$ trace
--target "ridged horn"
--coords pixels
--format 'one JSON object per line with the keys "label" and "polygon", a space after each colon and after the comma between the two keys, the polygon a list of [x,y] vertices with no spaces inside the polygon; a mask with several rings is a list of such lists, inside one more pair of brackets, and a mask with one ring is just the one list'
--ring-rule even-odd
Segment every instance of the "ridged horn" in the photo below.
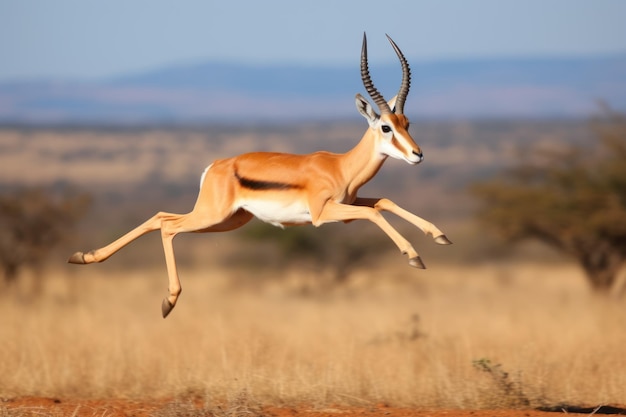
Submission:
{"label": "ridged horn", "polygon": [[383,114],[391,114],[392,112],[388,104],[379,91],[375,88],[370,76],[369,71],[367,59],[367,44],[366,35],[364,32],[363,41],[361,55],[361,75],[363,84],[367,92],[372,99],[377,105],[382,115]]}
{"label": "ridged horn", "polygon": [[406,59],[399,48],[389,35],[386,35],[388,39],[395,51],[400,61],[402,68],[402,80],[400,89],[398,93],[395,105],[395,113],[399,114],[403,114],[403,110],[404,104],[409,92],[411,75],[409,65]]}

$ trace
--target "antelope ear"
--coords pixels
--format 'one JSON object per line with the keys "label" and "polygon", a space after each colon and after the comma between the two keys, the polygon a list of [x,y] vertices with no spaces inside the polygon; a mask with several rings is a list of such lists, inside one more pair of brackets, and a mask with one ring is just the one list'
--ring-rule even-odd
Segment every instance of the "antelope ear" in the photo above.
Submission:
{"label": "antelope ear", "polygon": [[357,110],[366,118],[371,128],[375,125],[379,118],[379,116],[373,109],[369,102],[361,95],[357,93],[356,98],[356,104]]}
{"label": "antelope ear", "polygon": [[388,104],[393,114],[396,110],[395,108],[395,104],[398,96],[397,95],[392,98],[392,99],[388,101]]}

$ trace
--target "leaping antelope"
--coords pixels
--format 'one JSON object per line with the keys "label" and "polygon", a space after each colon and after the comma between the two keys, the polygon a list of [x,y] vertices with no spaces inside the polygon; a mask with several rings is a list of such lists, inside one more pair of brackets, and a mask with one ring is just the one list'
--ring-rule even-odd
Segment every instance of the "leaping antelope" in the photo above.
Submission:
{"label": "leaping antelope", "polygon": [[388,157],[404,160],[412,166],[423,161],[422,151],[409,134],[409,121],[402,111],[410,88],[410,70],[407,60],[393,40],[387,36],[400,61],[403,74],[400,88],[396,97],[387,102],[374,86],[369,73],[367,58],[367,41],[364,33],[361,55],[361,76],[366,91],[379,108],[380,115],[376,113],[368,101],[360,94],[356,94],[356,107],[368,122],[369,127],[356,147],[344,154],[337,154],[321,151],[306,155],[264,152],[248,153],[214,162],[206,168],[201,177],[199,194],[193,210],[186,214],[159,212],[144,223],[105,247],[85,253],[76,251],[67,262],[78,264],[87,264],[104,261],[128,244],[145,234],[160,229],[169,280],[168,286],[169,294],[162,302],[162,314],[164,319],[175,306],[181,291],[172,242],[177,234],[185,232],[219,232],[232,230],[241,227],[255,216],[263,221],[279,227],[308,224],[318,227],[325,223],[363,219],[371,221],[386,233],[408,259],[409,265],[424,269],[424,264],[413,246],[383,218],[380,212],[384,210],[396,214],[434,238],[436,243],[446,245],[452,243],[435,225],[401,208],[386,198],[357,198],[358,189],[373,178]]}

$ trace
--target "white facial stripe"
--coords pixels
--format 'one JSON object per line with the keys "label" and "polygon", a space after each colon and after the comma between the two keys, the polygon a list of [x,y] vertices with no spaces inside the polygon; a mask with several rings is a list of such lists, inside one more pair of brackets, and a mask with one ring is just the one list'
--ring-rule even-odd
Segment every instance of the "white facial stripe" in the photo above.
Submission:
{"label": "white facial stripe", "polygon": [[[379,149],[380,153],[396,159],[404,160],[412,165],[421,162],[422,157],[413,153],[412,139],[407,139],[406,136],[398,134],[393,128],[390,132],[386,133],[382,131],[382,127],[380,127],[383,137]],[[390,124],[385,124],[390,126]]]}

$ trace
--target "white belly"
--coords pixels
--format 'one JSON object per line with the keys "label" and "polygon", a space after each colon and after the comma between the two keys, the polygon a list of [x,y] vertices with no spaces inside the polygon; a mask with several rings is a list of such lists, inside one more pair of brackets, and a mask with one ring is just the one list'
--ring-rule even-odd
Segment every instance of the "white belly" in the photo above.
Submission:
{"label": "white belly", "polygon": [[240,202],[239,206],[252,214],[259,219],[275,226],[282,227],[286,224],[305,224],[311,222],[311,216],[308,206],[302,202],[298,201],[292,201],[282,202],[278,201],[256,200],[245,200]]}

